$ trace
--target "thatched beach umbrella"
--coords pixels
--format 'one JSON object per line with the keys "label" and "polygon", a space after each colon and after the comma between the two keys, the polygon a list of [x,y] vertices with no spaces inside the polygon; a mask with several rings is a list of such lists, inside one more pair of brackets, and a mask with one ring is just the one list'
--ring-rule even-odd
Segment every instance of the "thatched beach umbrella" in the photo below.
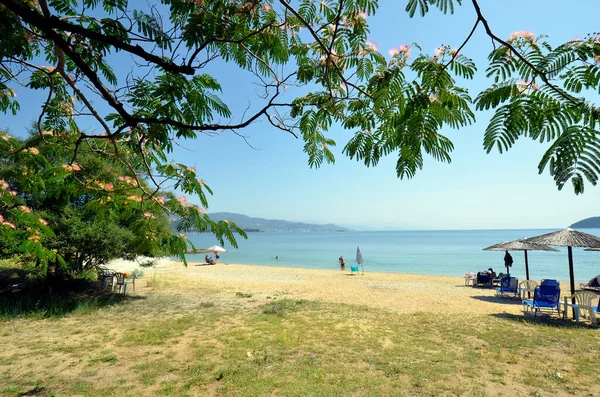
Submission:
{"label": "thatched beach umbrella", "polygon": [[526,279],[529,280],[528,257],[527,251],[533,250],[550,251],[559,251],[547,245],[529,242],[522,239],[513,241],[499,243],[483,249],[489,251],[506,251],[504,250],[513,251],[517,250],[520,251],[524,251],[526,276]]}
{"label": "thatched beach umbrella", "polygon": [[526,241],[536,243],[557,246],[568,246],[568,254],[570,278],[571,295],[575,292],[572,247],[581,247],[600,248],[600,238],[592,235],[567,228],[567,229],[546,234],[526,239]]}

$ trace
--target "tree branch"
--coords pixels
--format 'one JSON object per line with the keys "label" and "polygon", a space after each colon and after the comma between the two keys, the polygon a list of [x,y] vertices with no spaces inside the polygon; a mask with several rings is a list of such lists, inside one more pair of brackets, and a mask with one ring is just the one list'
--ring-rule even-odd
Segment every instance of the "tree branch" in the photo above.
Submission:
{"label": "tree branch", "polygon": [[510,49],[516,56],[519,59],[538,75],[546,85],[566,100],[576,105],[581,105],[582,101],[566,93],[555,85],[551,83],[545,72],[539,69],[525,58],[516,48],[509,43],[501,39],[493,33],[486,19],[484,18],[477,0],[472,0],[472,2],[478,17],[478,21],[481,21],[488,35],[492,40],[497,42]]}
{"label": "tree branch", "polygon": [[42,15],[35,11],[25,4],[18,0],[0,0],[0,4],[2,4],[25,21],[48,34],[47,31],[55,29],[59,31],[71,32],[93,40],[107,44],[135,55],[155,64],[172,73],[180,73],[190,75],[195,74],[195,69],[187,65],[177,65],[162,58],[146,51],[139,45],[134,46],[127,43],[120,39],[92,31],[82,26],[71,23],[52,15],[46,16]]}
{"label": "tree branch", "polygon": [[[327,48],[313,28],[308,22],[304,20],[300,14],[284,0],[280,0],[280,3],[296,17],[300,20],[311,34],[320,47],[324,50],[327,55],[331,55]],[[346,85],[355,89],[364,95],[369,99],[374,100],[372,96],[361,88],[352,83],[347,80],[335,62],[332,63],[337,73]]]}

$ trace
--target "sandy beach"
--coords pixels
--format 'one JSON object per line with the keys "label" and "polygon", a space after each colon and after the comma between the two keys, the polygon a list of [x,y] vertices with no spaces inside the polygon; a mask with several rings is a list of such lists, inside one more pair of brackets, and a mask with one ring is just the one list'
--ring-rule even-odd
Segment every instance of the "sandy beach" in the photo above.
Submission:
{"label": "sandy beach", "polygon": [[[156,267],[144,269],[146,279],[153,279],[176,290],[208,290],[231,296],[238,292],[250,293],[260,301],[265,297],[280,296],[286,298],[316,300],[337,303],[348,303],[388,309],[401,313],[428,311],[440,313],[465,313],[478,314],[521,313],[522,307],[518,298],[497,298],[494,289],[466,287],[462,277],[455,277],[369,272],[351,276],[349,271],[289,268],[233,264],[220,264],[209,266],[197,263],[189,263],[187,268],[180,262],[161,260]],[[142,279],[137,284],[143,284]]]}

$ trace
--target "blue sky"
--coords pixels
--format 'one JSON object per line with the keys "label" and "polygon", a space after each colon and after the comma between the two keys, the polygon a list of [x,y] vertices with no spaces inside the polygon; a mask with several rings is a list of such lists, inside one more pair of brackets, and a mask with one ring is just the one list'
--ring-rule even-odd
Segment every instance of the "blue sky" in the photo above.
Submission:
{"label": "blue sky", "polygon": [[[395,174],[395,154],[383,159],[377,167],[369,168],[342,155],[341,150],[353,132],[334,127],[329,134],[339,145],[334,149],[336,164],[309,169],[302,142],[262,121],[240,131],[256,150],[247,145],[243,139],[227,131],[217,136],[201,136],[193,141],[181,142],[173,157],[194,167],[215,193],[210,199],[209,212],[225,211],[260,217],[319,223],[332,223],[361,227],[401,229],[475,229],[560,228],[586,217],[599,215],[600,189],[587,185],[584,195],[576,196],[569,184],[560,193],[547,172],[538,175],[537,165],[547,145],[522,139],[507,153],[484,153],[482,136],[491,113],[477,113],[477,123],[459,130],[442,130],[455,144],[451,164],[440,163],[426,156],[424,167],[412,180],[399,180]],[[513,31],[525,30],[548,35],[551,43],[556,44],[598,30],[597,17],[600,7],[596,0],[579,0],[576,7],[557,0],[547,1],[535,0],[481,1],[482,11],[496,34],[506,39]],[[442,15],[435,11],[422,18],[410,19],[404,10],[405,1],[381,0],[378,13],[368,18],[371,29],[370,39],[378,43],[380,51],[387,56],[387,50],[398,45],[416,42],[429,54],[442,43],[457,48],[470,31],[476,18],[469,0],[452,15]],[[238,121],[248,103],[256,103],[255,91],[247,75],[240,75],[235,68],[221,65],[211,71],[223,86],[223,96],[234,111],[234,120]],[[474,59],[479,69],[474,81],[467,83],[473,97],[490,83],[485,78],[486,57],[492,47],[481,26],[461,53]],[[18,135],[39,108],[26,95],[21,97],[28,103],[16,118],[10,117],[0,124]]]}

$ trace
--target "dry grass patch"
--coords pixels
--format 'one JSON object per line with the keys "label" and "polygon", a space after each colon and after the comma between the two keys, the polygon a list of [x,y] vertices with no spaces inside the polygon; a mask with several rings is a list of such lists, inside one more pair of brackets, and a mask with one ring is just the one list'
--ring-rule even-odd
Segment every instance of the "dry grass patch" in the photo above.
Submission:
{"label": "dry grass patch", "polygon": [[437,312],[433,309],[407,312],[365,304],[343,304],[316,299],[296,298],[288,285],[269,285],[254,289],[247,284],[229,286],[220,290],[213,285],[202,287],[199,280],[192,279],[193,287],[178,288],[164,276],[164,285],[154,281],[154,288],[140,286],[136,298],[58,318],[28,318],[4,319],[0,324],[0,395],[73,396],[330,396],[449,395],[472,396],[599,395],[600,335],[598,330],[550,321],[530,321],[512,313],[491,313]]}

